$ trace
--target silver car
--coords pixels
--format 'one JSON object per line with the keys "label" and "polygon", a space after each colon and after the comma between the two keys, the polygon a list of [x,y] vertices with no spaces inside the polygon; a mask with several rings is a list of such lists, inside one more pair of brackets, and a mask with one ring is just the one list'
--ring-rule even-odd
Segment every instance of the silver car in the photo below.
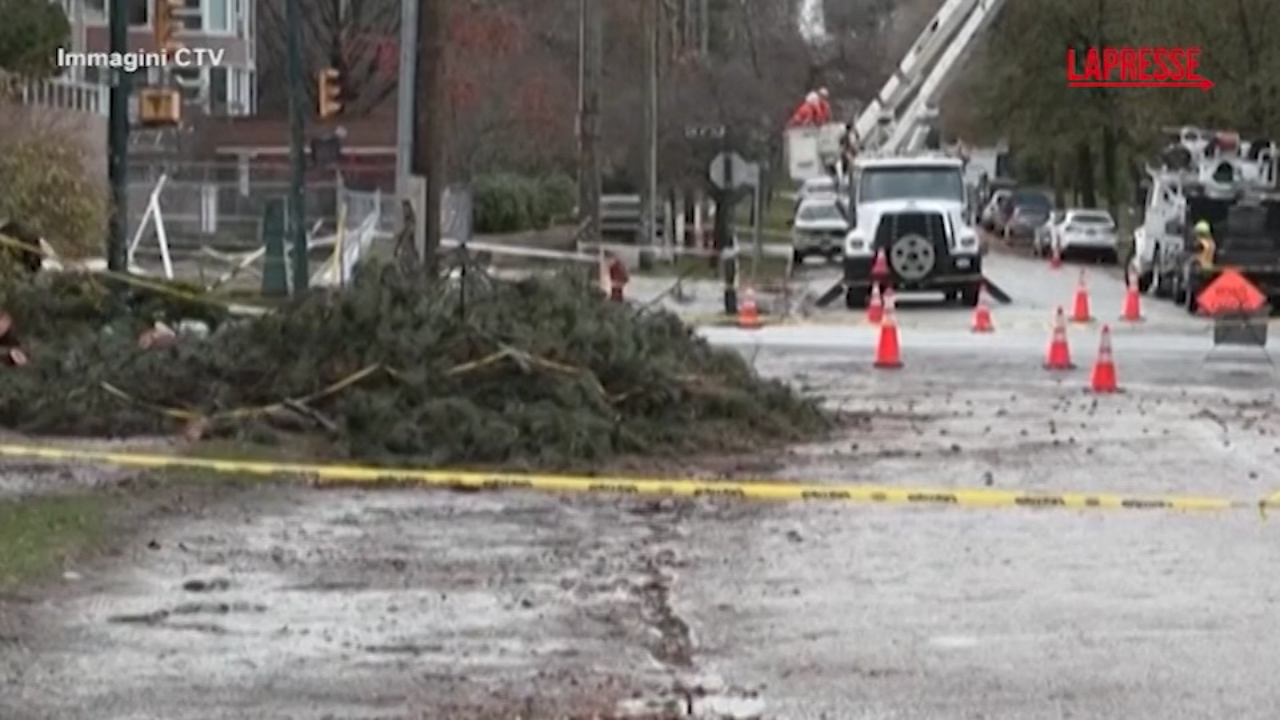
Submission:
{"label": "silver car", "polygon": [[1046,257],[1052,255],[1054,246],[1058,247],[1059,257],[1082,256],[1099,259],[1110,264],[1118,263],[1118,238],[1116,222],[1109,212],[1102,210],[1078,208],[1065,210],[1042,232],[1038,232],[1035,242],[1035,250],[1038,255]]}
{"label": "silver car", "polygon": [[791,224],[794,263],[802,265],[808,257],[819,256],[833,262],[841,257],[844,239],[850,227],[839,198],[834,196],[816,197],[802,201]]}

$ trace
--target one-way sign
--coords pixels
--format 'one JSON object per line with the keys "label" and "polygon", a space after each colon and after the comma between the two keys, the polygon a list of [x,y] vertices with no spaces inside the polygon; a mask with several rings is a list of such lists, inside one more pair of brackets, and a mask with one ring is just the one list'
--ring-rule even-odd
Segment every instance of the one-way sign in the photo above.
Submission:
{"label": "one-way sign", "polygon": [[721,152],[711,162],[709,168],[709,176],[713,184],[721,190],[733,190],[745,187],[754,187],[759,180],[759,166],[747,161],[735,152]]}

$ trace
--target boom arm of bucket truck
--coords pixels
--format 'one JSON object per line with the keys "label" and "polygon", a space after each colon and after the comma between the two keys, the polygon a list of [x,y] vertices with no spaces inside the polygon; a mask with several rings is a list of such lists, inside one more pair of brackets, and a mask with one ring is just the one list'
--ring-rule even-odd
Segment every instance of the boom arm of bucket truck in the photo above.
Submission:
{"label": "boom arm of bucket truck", "polygon": [[854,122],[854,130],[865,147],[879,148],[883,146],[908,101],[916,94],[938,57],[947,49],[950,39],[962,25],[975,6],[981,4],[981,0],[946,0],[921,33],[872,101],[867,105]]}
{"label": "boom arm of bucket truck", "polygon": [[[958,0],[959,27],[946,39],[931,30],[937,22],[939,28],[953,27],[957,20],[950,19],[940,23],[940,17],[950,3],[946,3],[935,21],[928,26],[921,40],[932,47],[943,47],[940,55],[933,51],[930,57],[936,56],[936,61],[919,82],[914,84],[913,92],[902,96],[908,99],[904,107],[898,105],[896,118],[880,128],[888,131],[882,145],[874,150],[887,153],[915,152],[923,149],[930,128],[929,123],[937,117],[936,103],[974,46],[977,39],[990,24],[1005,0]],[[859,126],[868,120],[859,117]]]}
{"label": "boom arm of bucket truck", "polygon": [[875,97],[848,127],[836,124],[819,127],[794,128],[787,131],[786,148],[790,173],[794,180],[802,181],[840,169],[844,143],[863,152],[889,154],[920,150],[925,144],[929,130],[928,123],[936,114],[934,104],[982,32],[996,15],[1005,0],[946,0],[922,32]]}

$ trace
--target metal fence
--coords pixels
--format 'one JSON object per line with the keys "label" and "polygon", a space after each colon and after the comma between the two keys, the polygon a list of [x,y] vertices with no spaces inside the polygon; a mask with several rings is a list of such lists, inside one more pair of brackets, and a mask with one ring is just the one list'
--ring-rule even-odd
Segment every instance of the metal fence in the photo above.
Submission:
{"label": "metal fence", "polygon": [[[401,202],[389,193],[363,191],[343,186],[339,190],[339,199],[346,204],[347,218],[357,217],[362,218],[374,213],[378,219],[377,230],[387,233],[395,233],[400,231],[403,221]],[[442,224],[442,238],[460,241],[470,240],[473,230],[473,191],[466,184],[455,184],[444,189],[441,202]]]}
{"label": "metal fence", "polygon": [[[245,253],[262,247],[261,224],[267,201],[289,196],[289,169],[287,163],[179,163],[151,161],[130,167],[129,209],[131,237],[145,220],[152,195],[156,196],[169,249],[181,257],[206,248],[229,253]],[[396,234],[402,229],[401,203],[393,194],[370,188],[379,184],[361,176],[352,177],[330,170],[309,171],[304,195],[307,228],[317,259],[333,260],[325,251],[342,243],[341,259],[325,275],[330,284],[343,283],[360,259],[372,256],[392,256]],[[443,237],[456,241],[469,240],[472,229],[472,191],[465,185],[447,187],[442,198]],[[153,227],[143,235],[154,236]]]}
{"label": "metal fence", "polygon": [[[135,229],[144,217],[151,194],[162,175],[168,178],[160,198],[167,233],[174,248],[208,246],[235,251],[260,245],[259,230],[266,201],[288,196],[290,183],[288,163],[234,162],[224,163],[176,163],[150,162],[133,164],[130,169],[129,208],[130,226]],[[304,197],[308,229],[319,224],[331,230],[338,214],[339,200],[349,180],[335,170],[311,170],[307,173]],[[383,198],[382,204],[396,205]]]}

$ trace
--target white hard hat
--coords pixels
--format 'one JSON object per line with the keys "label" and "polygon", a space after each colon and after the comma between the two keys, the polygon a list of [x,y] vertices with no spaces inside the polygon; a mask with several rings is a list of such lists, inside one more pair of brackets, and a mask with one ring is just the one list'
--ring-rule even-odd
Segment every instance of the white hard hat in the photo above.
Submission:
{"label": "white hard hat", "polygon": [[811,103],[819,100],[819,95],[815,92],[810,92],[806,97],[806,101]]}

